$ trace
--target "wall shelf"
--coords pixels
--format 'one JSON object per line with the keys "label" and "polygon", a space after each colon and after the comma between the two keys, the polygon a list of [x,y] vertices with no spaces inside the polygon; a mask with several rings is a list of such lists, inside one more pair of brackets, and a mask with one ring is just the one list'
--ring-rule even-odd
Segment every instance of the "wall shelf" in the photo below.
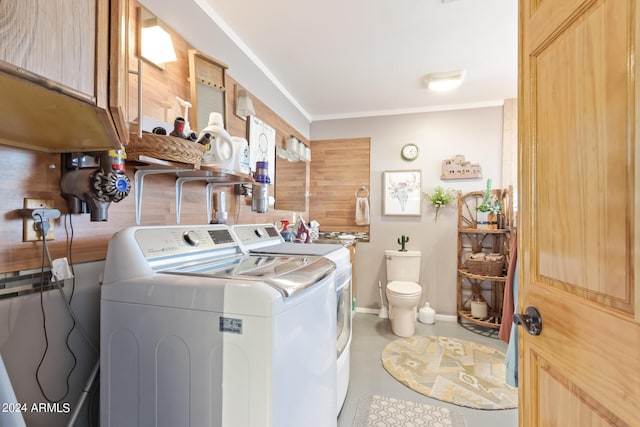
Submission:
{"label": "wall shelf", "polygon": [[211,219],[211,210],[213,187],[239,184],[254,183],[252,175],[239,173],[229,170],[206,166],[202,166],[198,170],[192,165],[156,159],[146,156],[135,156],[131,165],[135,168],[134,181],[136,224],[140,223],[144,182],[144,178],[149,175],[162,174],[172,174],[176,176],[175,186],[176,190],[176,223],[180,224],[183,185],[187,182],[199,181],[206,183],[206,200],[207,208],[206,213],[208,223]]}
{"label": "wall shelf", "polygon": [[198,168],[193,164],[176,162],[154,158],[144,155],[140,155],[127,153],[127,161],[132,167],[137,168],[171,169],[172,170],[180,169],[187,170],[197,170]]}
{"label": "wall shelf", "polygon": [[502,316],[500,313],[490,312],[488,318],[483,320],[476,318],[472,317],[470,310],[458,310],[458,318],[481,326],[491,328],[499,328],[501,324]]}
{"label": "wall shelf", "polygon": [[461,233],[476,234],[505,234],[510,232],[510,230],[508,229],[488,229],[466,228],[459,228],[459,232]]}
{"label": "wall shelf", "polygon": [[459,268],[458,270],[458,274],[459,274],[470,279],[481,280],[488,280],[500,282],[504,282],[506,280],[506,276],[492,276],[480,275],[471,273],[465,268]]}

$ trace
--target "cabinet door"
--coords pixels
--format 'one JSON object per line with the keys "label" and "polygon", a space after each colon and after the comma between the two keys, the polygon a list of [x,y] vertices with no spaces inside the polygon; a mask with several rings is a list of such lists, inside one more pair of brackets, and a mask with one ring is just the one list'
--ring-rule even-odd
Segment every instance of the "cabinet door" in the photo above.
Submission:
{"label": "cabinet door", "polygon": [[129,50],[129,33],[128,29],[129,19],[129,13],[128,0],[111,0],[110,8],[111,12],[110,29],[110,48],[109,57],[110,61],[108,81],[109,92],[108,99],[108,105],[115,129],[121,142],[127,144],[129,139],[128,114],[128,88],[129,62],[128,48]]}
{"label": "cabinet door", "polygon": [[[0,8],[0,94],[0,143],[49,152],[96,151],[120,147],[127,137],[126,122],[119,106],[126,97],[120,96],[126,89],[118,85],[127,85],[127,61],[110,60],[110,56],[126,55],[127,34],[126,30],[127,0],[1,0]],[[114,13],[114,19],[110,20],[110,13]],[[110,37],[116,37],[111,44]]]}
{"label": "cabinet door", "polygon": [[95,97],[96,20],[97,0],[3,0],[0,4],[0,34],[0,58],[9,64],[50,81],[63,85],[89,97]]}

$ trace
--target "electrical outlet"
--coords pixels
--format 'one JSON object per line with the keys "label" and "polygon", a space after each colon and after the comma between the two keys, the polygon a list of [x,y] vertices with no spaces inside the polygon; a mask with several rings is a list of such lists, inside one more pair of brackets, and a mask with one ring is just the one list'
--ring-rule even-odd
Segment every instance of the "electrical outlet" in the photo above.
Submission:
{"label": "electrical outlet", "polygon": [[[40,232],[34,228],[35,220],[30,218],[25,218],[23,221],[23,242],[36,241],[42,241],[42,236]],[[39,199],[25,198],[23,208],[27,209],[50,208],[55,208],[53,199]],[[46,240],[54,240],[55,236],[53,223],[50,221],[51,225],[46,236]]]}

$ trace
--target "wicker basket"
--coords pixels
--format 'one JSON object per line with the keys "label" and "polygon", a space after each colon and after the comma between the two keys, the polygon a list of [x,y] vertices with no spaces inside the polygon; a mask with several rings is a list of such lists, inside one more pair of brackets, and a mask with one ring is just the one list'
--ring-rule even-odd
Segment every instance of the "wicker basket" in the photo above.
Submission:
{"label": "wicker basket", "polygon": [[489,260],[478,260],[468,259],[466,263],[469,273],[477,275],[490,276],[502,276],[503,272],[504,263],[504,259],[487,261]]}
{"label": "wicker basket", "polygon": [[170,136],[143,133],[142,138],[132,136],[129,143],[126,147],[126,152],[128,157],[139,156],[147,156],[157,159],[182,163],[191,164],[199,169],[205,148],[205,146],[189,140]]}

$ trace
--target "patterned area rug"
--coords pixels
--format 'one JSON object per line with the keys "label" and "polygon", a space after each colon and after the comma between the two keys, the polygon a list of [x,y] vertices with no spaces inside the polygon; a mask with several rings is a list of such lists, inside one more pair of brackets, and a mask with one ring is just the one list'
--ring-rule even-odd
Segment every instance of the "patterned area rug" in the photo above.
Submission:
{"label": "patterned area rug", "polygon": [[505,384],[504,354],[498,350],[472,342],[443,337],[415,336],[409,338],[399,339],[387,345],[382,353],[382,363],[386,370],[397,380],[419,393],[439,400],[470,408],[492,410],[517,408],[517,389]]}
{"label": "patterned area rug", "polygon": [[466,422],[464,417],[460,412],[443,407],[435,406],[417,402],[403,400],[376,395],[364,395],[359,401],[352,427],[360,427],[371,426],[375,427],[392,426],[414,427],[423,426],[450,427],[466,427]]}

